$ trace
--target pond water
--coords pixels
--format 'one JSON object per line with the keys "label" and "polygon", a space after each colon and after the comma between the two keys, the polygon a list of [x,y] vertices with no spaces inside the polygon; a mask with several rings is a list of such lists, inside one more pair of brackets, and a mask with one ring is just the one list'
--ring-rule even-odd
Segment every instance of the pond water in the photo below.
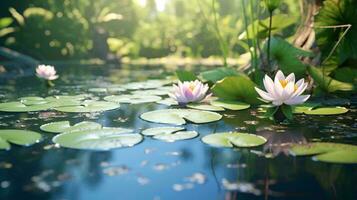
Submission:
{"label": "pond water", "polygon": [[[121,127],[133,129],[137,132],[150,127],[158,127],[163,125],[143,121],[139,116],[145,112],[170,107],[154,103],[144,103],[135,105],[123,104],[117,109],[99,113],[64,113],[53,111],[22,113],[10,113],[0,112],[0,129],[27,129],[41,133],[45,139],[29,147],[24,147],[13,145],[10,151],[0,151],[0,199],[49,199],[53,200],[140,199],[165,200],[186,199],[320,199],[357,199],[357,164],[336,164],[313,161],[310,156],[302,157],[289,156],[287,152],[289,143],[303,143],[309,141],[329,141],[352,144],[357,144],[357,133],[356,108],[352,106],[348,114],[333,116],[315,116],[297,115],[294,123],[289,125],[273,125],[270,121],[256,117],[260,111],[256,109],[222,112],[223,117],[220,121],[200,125],[189,123],[184,126],[187,130],[196,130],[200,135],[194,139],[171,142],[164,142],[145,136],[142,142],[130,148],[120,148],[108,151],[76,150],[54,146],[51,140],[54,134],[46,133],[38,128],[45,123],[68,120],[74,123],[84,121],[95,121],[107,127]],[[61,77],[56,83],[55,87],[49,90],[34,76],[27,76],[0,80],[0,101],[14,100],[25,96],[40,96],[45,97],[50,95],[91,93],[95,98],[102,99],[108,93],[88,92],[90,88],[106,87],[136,81],[144,81],[150,79],[163,78],[171,71],[158,67],[149,67],[125,66],[121,68],[102,66],[66,66],[58,70]],[[268,142],[261,147],[236,149],[212,147],[200,141],[202,137],[209,134],[229,131],[238,131],[258,134],[267,138]]]}

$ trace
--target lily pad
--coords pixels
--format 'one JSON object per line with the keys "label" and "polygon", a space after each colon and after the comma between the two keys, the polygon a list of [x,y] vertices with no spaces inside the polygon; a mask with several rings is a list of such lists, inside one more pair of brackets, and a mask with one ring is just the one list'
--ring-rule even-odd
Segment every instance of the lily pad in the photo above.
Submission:
{"label": "lily pad", "polygon": [[132,92],[132,94],[136,95],[155,96],[161,96],[168,95],[169,92],[166,90],[156,89],[152,89],[150,90],[137,90]]}
{"label": "lily pad", "polygon": [[304,111],[305,114],[312,115],[336,115],[343,114],[348,112],[348,109],[344,107],[321,107],[319,108],[311,109]]}
{"label": "lily pad", "polygon": [[154,139],[160,140],[168,142],[174,142],[180,140],[185,140],[194,138],[198,136],[198,133],[195,131],[181,131],[185,129],[186,128],[180,127],[157,127],[153,128],[150,128],[143,131],[142,132],[143,135],[149,136],[153,136]]}
{"label": "lily pad", "polygon": [[297,145],[293,146],[290,150],[290,153],[295,156],[313,156],[312,159],[316,161],[335,163],[346,163],[344,164],[353,163],[357,163],[357,146],[353,145],[337,143],[325,142],[314,142],[316,143],[312,143],[304,145]]}
{"label": "lily pad", "polygon": [[41,130],[52,133],[56,133],[67,132],[78,131],[95,129],[99,129],[102,127],[101,124],[94,122],[84,121],[71,126],[69,121],[60,121],[58,122],[54,122],[45,124],[40,127]]}
{"label": "lily pad", "polygon": [[204,111],[191,109],[162,109],[164,110],[159,110],[147,112],[143,114],[140,116],[142,119],[150,122],[159,123],[169,124],[180,125],[186,124],[186,120],[197,124],[213,122],[220,120],[223,117],[220,114],[208,111]]}
{"label": "lily pad", "polygon": [[186,106],[189,108],[191,108],[199,110],[215,111],[224,111],[225,109],[221,107],[212,105],[202,104],[190,104]]}
{"label": "lily pad", "polygon": [[104,111],[113,110],[118,108],[121,106],[117,103],[110,102],[104,101],[96,101],[88,100],[83,102],[82,101],[81,105],[68,106],[56,107],[55,110],[63,112],[73,112],[77,113],[84,112],[100,112]]}
{"label": "lily pad", "polygon": [[221,100],[211,101],[211,105],[216,106],[217,106],[230,110],[234,110],[234,111],[247,109],[250,108],[250,105],[242,102],[234,101]]}
{"label": "lily pad", "polygon": [[169,83],[170,83],[170,81],[164,80],[147,80],[149,81],[139,82],[132,82],[122,86],[124,88],[130,90],[148,89],[153,89],[158,88]]}
{"label": "lily pad", "polygon": [[156,103],[169,106],[175,105],[179,105],[177,104],[179,103],[171,98],[165,98],[165,99],[158,101],[156,101]]}
{"label": "lily pad", "polygon": [[146,136],[153,136],[163,134],[168,134],[179,131],[186,129],[182,127],[156,127],[154,128],[149,128],[142,131],[142,134]]}
{"label": "lily pad", "polygon": [[264,137],[252,134],[246,133],[232,132],[234,133],[221,133],[211,134],[206,136],[202,138],[202,142],[217,147],[254,147],[262,145],[268,141],[264,138]]}
{"label": "lily pad", "polygon": [[101,129],[87,130],[67,132],[62,133],[57,135],[53,138],[53,142],[63,147],[77,149],[102,150],[108,150],[116,148],[131,147],[141,142],[143,138],[140,134],[132,133],[132,130],[123,128],[103,128]]}
{"label": "lily pad", "polygon": [[2,129],[4,130],[0,130],[0,149],[2,149],[9,150],[11,147],[10,143],[23,146],[28,146],[33,144],[37,142],[42,138],[40,134],[36,132],[24,130],[8,129]]}
{"label": "lily pad", "polygon": [[51,104],[46,103],[40,104],[26,105],[23,103],[15,101],[11,101],[13,102],[0,103],[0,111],[5,112],[32,112],[46,110],[50,109],[54,106]]}
{"label": "lily pad", "polygon": [[302,103],[304,104],[297,105],[292,107],[293,111],[293,113],[297,114],[301,114],[308,110],[310,110],[316,107],[317,106],[321,105],[317,103]]}
{"label": "lily pad", "polygon": [[161,100],[162,98],[158,96],[148,95],[110,95],[112,96],[108,96],[104,97],[104,100],[111,102],[122,103],[136,104],[147,103],[155,102]]}

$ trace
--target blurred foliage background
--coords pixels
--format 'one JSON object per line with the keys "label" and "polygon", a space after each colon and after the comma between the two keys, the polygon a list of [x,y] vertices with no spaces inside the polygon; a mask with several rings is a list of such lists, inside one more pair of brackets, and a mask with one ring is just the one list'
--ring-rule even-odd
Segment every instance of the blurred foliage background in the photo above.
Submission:
{"label": "blurred foliage background", "polygon": [[[203,58],[213,56],[222,56],[220,36],[226,46],[227,56],[234,58],[248,51],[251,40],[244,35],[244,16],[250,24],[252,19],[243,15],[242,6],[250,7],[241,0],[100,0],[28,0],[24,1],[2,0],[0,8],[0,46],[4,46],[39,59],[51,60],[97,58],[108,59],[108,57],[149,58],[156,58],[169,56]],[[276,13],[275,26],[284,26],[284,31],[279,31],[279,27],[273,30],[275,34],[288,38],[293,35],[295,30],[299,23],[300,13],[299,2],[294,0],[285,0]],[[256,5],[258,9],[247,10],[246,15],[258,15],[263,20],[268,17],[267,11],[263,9],[261,5]],[[257,3],[262,5],[263,1],[256,1]],[[262,31],[257,33],[265,34]]]}

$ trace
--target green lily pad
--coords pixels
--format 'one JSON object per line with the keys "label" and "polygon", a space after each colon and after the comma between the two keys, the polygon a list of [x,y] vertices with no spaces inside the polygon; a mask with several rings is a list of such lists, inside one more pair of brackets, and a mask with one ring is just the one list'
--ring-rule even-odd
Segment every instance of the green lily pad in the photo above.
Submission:
{"label": "green lily pad", "polygon": [[120,128],[104,128],[100,129],[97,129],[67,132],[62,133],[57,135],[53,138],[53,142],[63,147],[77,149],[102,150],[108,150],[116,148],[131,147],[141,142],[143,138],[140,134],[132,133],[132,130],[128,129]]}
{"label": "green lily pad", "polygon": [[166,90],[156,89],[152,89],[150,90],[137,90],[132,92],[132,94],[137,95],[153,96],[161,96],[168,95],[169,92]]}
{"label": "green lily pad", "polygon": [[244,133],[232,132],[234,133],[220,133],[212,134],[205,136],[202,138],[202,142],[217,147],[254,147],[262,145],[268,141],[264,138],[264,137],[252,134]]}
{"label": "green lily pad", "polygon": [[111,102],[122,103],[136,104],[147,103],[155,102],[161,100],[162,98],[158,96],[148,95],[110,95],[112,96],[108,96],[104,97],[104,100]]}
{"label": "green lily pad", "polygon": [[25,104],[20,102],[12,101],[13,102],[0,103],[0,111],[5,112],[31,112],[47,110],[52,108],[54,106],[51,104],[45,103],[41,104],[25,105]]}
{"label": "green lily pad", "polygon": [[118,108],[121,106],[117,103],[110,102],[104,101],[96,101],[88,100],[83,102],[82,101],[81,105],[68,106],[56,107],[55,110],[63,112],[73,112],[77,113],[84,112],[100,112],[104,111],[113,110]]}
{"label": "green lily pad", "polygon": [[159,123],[169,124],[180,125],[186,124],[186,120],[197,124],[213,122],[220,120],[223,117],[220,114],[208,111],[195,110],[191,109],[162,109],[164,110],[159,110],[147,112],[143,114],[140,116],[142,119],[150,122]]}
{"label": "green lily pad", "polygon": [[336,115],[343,114],[348,112],[348,109],[344,107],[321,107],[319,108],[311,109],[304,111],[305,114],[312,115]]}
{"label": "green lily pad", "polygon": [[2,129],[4,130],[0,130],[0,149],[2,149],[9,150],[11,147],[10,143],[23,146],[28,146],[33,144],[37,142],[42,138],[40,134],[36,132],[24,130],[8,129]]}
{"label": "green lily pad", "polygon": [[225,109],[221,107],[212,105],[202,104],[188,104],[187,107],[190,108],[196,109],[199,110],[216,111],[224,111]]}
{"label": "green lily pad", "polygon": [[316,142],[305,145],[297,145],[293,146],[290,150],[290,154],[294,156],[313,156],[312,159],[316,161],[335,163],[346,163],[344,164],[353,163],[357,163],[357,146],[353,145],[337,143],[323,142]]}
{"label": "green lily pad", "polygon": [[234,101],[220,100],[216,100],[218,101],[212,101],[210,105],[217,106],[230,110],[234,110],[234,111],[238,110],[242,110],[250,108],[250,105],[242,102]]}
{"label": "green lily pad", "polygon": [[153,136],[163,134],[168,134],[179,131],[186,129],[182,127],[156,127],[154,128],[149,128],[142,131],[142,134],[146,136]]}
{"label": "green lily pad", "polygon": [[158,88],[169,83],[170,83],[170,81],[164,80],[147,80],[149,81],[139,82],[132,82],[122,86],[124,88],[130,90],[148,89],[153,89]]}
{"label": "green lily pad", "polygon": [[69,121],[60,121],[58,122],[54,122],[45,124],[40,127],[41,130],[52,133],[56,133],[67,132],[78,131],[87,130],[98,129],[102,128],[101,124],[94,122],[84,121],[71,126]]}
{"label": "green lily pad", "polygon": [[297,114],[301,114],[308,110],[310,110],[320,105],[321,104],[315,103],[304,103],[299,105],[293,106],[292,105],[293,113]]}
{"label": "green lily pad", "polygon": [[99,93],[107,93],[108,92],[107,88],[90,88],[89,87],[88,92]]}
{"label": "green lily pad", "polygon": [[167,142],[174,142],[180,140],[186,140],[194,138],[198,136],[199,134],[195,131],[177,131],[179,132],[171,133],[161,134],[153,136],[154,139],[161,140]]}
{"label": "green lily pad", "polygon": [[195,131],[181,131],[185,129],[186,128],[180,127],[157,127],[153,128],[150,128],[143,131],[142,132],[143,135],[149,136],[153,136],[154,139],[160,140],[168,142],[174,142],[180,140],[185,140],[194,138],[198,136],[198,133]]}

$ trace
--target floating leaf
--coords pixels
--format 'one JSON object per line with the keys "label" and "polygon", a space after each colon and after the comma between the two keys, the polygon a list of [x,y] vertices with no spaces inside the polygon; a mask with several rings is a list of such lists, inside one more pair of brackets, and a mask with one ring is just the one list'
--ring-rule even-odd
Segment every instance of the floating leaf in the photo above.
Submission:
{"label": "floating leaf", "polygon": [[212,105],[202,104],[188,104],[187,107],[190,108],[196,109],[199,110],[216,111],[224,111],[225,109],[221,107]]}
{"label": "floating leaf", "polygon": [[145,120],[150,122],[161,123],[180,125],[186,124],[186,120],[190,121],[191,122],[200,124],[201,123],[207,123],[217,121],[221,119],[222,117],[220,114],[212,112],[206,111],[197,110],[189,109],[162,109],[164,110],[159,110],[147,112],[141,115],[140,117]]}
{"label": "floating leaf", "polygon": [[258,96],[257,93],[254,88],[256,86],[254,82],[249,79],[248,77],[241,75],[237,76],[229,77],[223,79],[223,80],[219,81],[212,87],[212,91],[214,95],[224,100],[241,101],[251,104],[258,104],[262,103],[258,100]]}
{"label": "floating leaf", "polygon": [[177,131],[179,132],[155,135],[153,138],[156,139],[168,142],[174,142],[180,140],[186,140],[194,138],[198,136],[198,133],[195,131]]}
{"label": "floating leaf", "polygon": [[197,79],[196,75],[192,72],[183,70],[177,70],[176,72],[176,76],[177,76],[179,80],[183,82],[184,81],[193,81],[197,80]]}
{"label": "floating leaf", "polygon": [[98,93],[107,93],[108,92],[107,88],[89,88],[88,90],[89,92]]}
{"label": "floating leaf", "polygon": [[46,110],[50,109],[54,106],[51,104],[46,103],[40,104],[26,105],[20,102],[13,101],[13,102],[0,103],[0,111],[5,112],[32,112]]}
{"label": "floating leaf", "polygon": [[141,82],[132,82],[122,86],[123,88],[131,90],[148,89],[153,89],[158,88],[171,82],[172,81],[164,80],[147,80],[149,81]]}
{"label": "floating leaf", "polygon": [[165,105],[170,106],[174,105],[178,105],[178,102],[171,98],[166,98],[164,99],[156,102],[156,103]]}
{"label": "floating leaf", "polygon": [[319,108],[311,109],[304,111],[305,114],[312,115],[334,115],[343,114],[348,112],[348,109],[344,107],[321,107]]}
{"label": "floating leaf", "polygon": [[57,135],[53,138],[53,142],[63,147],[70,148],[78,149],[101,150],[109,150],[114,148],[129,147],[133,146],[141,142],[143,138],[140,134],[132,133],[132,130],[121,128],[104,128],[102,129],[86,130],[62,133]]}
{"label": "floating leaf", "polygon": [[116,109],[120,107],[121,106],[117,103],[110,102],[104,101],[92,101],[88,100],[81,103],[81,105],[70,106],[66,106],[60,107],[55,108],[55,110],[63,112],[99,112]]}
{"label": "floating leaf", "polygon": [[11,148],[10,143],[23,146],[28,146],[33,144],[37,142],[42,138],[40,134],[36,132],[23,130],[7,129],[2,129],[4,130],[0,130],[0,149],[5,149],[7,150]]}
{"label": "floating leaf", "polygon": [[353,163],[357,163],[357,146],[353,145],[337,143],[323,142],[314,142],[316,143],[312,143],[304,145],[297,145],[293,146],[290,150],[290,153],[295,156],[307,156],[316,155],[312,157],[312,159],[318,161],[336,163],[346,163],[344,164]]}
{"label": "floating leaf", "polygon": [[143,130],[142,133],[143,135],[148,136],[152,136],[162,134],[168,134],[179,131],[186,129],[182,127],[154,127],[156,128],[151,128]]}
{"label": "floating leaf", "polygon": [[161,100],[162,98],[158,96],[148,95],[110,95],[112,96],[108,96],[104,97],[104,100],[112,102],[120,103],[124,103],[137,104],[155,102]]}
{"label": "floating leaf", "polygon": [[305,103],[298,105],[292,107],[293,111],[293,113],[297,114],[301,114],[308,110],[312,109],[320,105],[319,103],[309,103],[305,102]]}
{"label": "floating leaf", "polygon": [[225,77],[238,75],[238,73],[236,69],[229,67],[220,67],[213,70],[206,71],[201,73],[200,75],[204,80],[213,82],[214,83],[225,78]]}
{"label": "floating leaf", "polygon": [[136,95],[151,96],[161,96],[168,95],[169,92],[165,89],[163,89],[157,88],[159,89],[143,90],[137,90],[132,92],[132,94]]}
{"label": "floating leaf", "polygon": [[254,147],[259,146],[267,142],[267,141],[264,137],[252,134],[244,133],[234,132],[232,133],[220,133],[212,134],[202,137],[202,141],[207,144],[218,147],[235,147],[233,146],[240,147]]}
{"label": "floating leaf", "polygon": [[213,101],[212,100],[211,105],[216,106],[222,107],[229,110],[242,110],[250,108],[250,105],[248,104],[236,101],[219,100],[215,100],[217,101]]}
{"label": "floating leaf", "polygon": [[45,124],[40,127],[41,130],[52,133],[59,133],[64,132],[79,131],[84,130],[99,129],[102,127],[101,125],[95,122],[84,121],[71,126],[69,121],[60,121],[58,122],[54,122]]}

